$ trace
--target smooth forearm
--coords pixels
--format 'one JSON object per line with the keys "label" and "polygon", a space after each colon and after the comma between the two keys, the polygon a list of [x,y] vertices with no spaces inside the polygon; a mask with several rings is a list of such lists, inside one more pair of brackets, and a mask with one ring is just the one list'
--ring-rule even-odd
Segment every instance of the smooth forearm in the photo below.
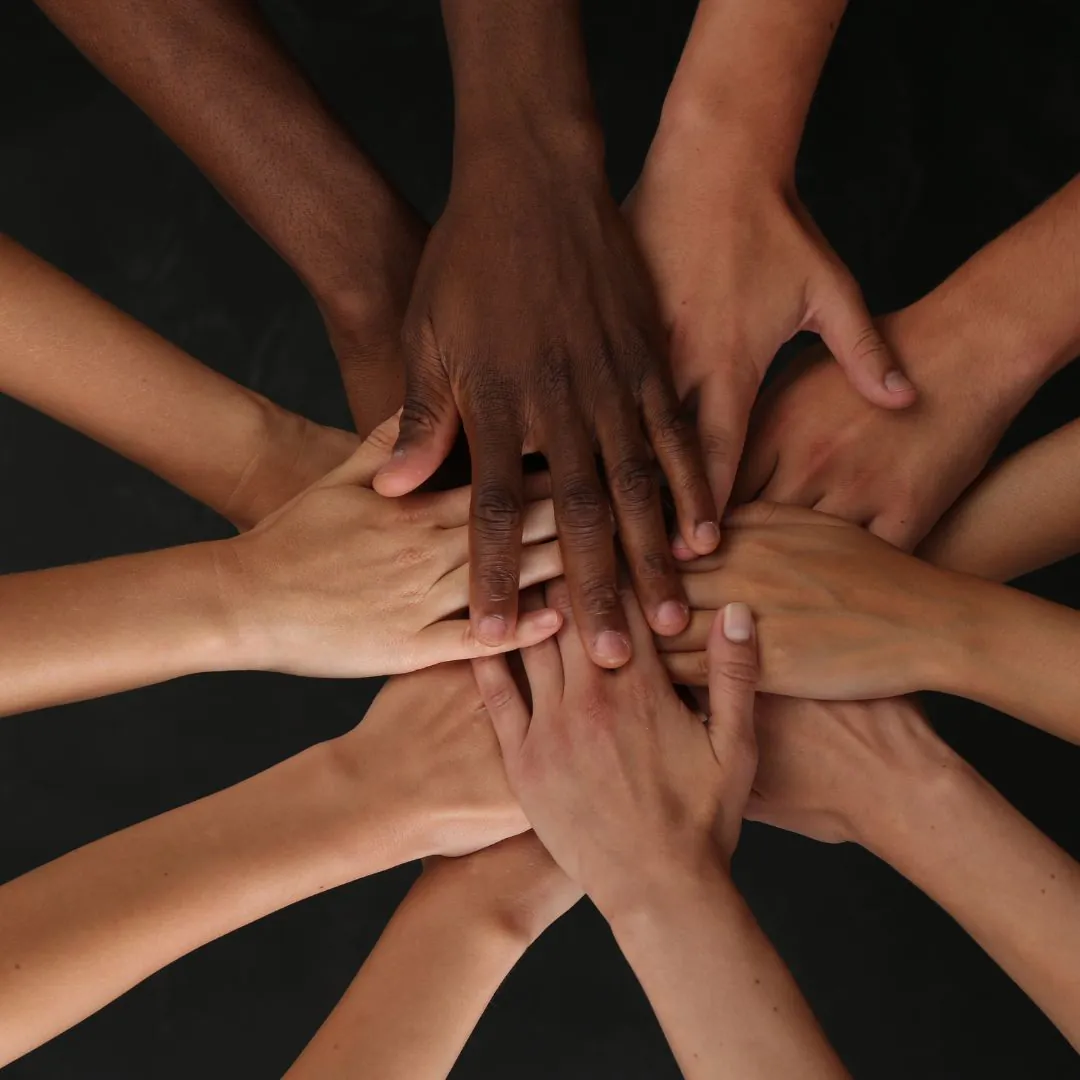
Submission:
{"label": "smooth forearm", "polygon": [[168,963],[207,942],[300,899],[424,853],[414,839],[416,821],[376,771],[360,779],[336,765],[333,742],[313,748],[241,784],[85,846],[0,887],[0,953],[5,959],[0,979],[0,1060],[9,1061],[89,1015]]}
{"label": "smooth forearm", "polygon": [[847,0],[702,0],[681,60],[665,102],[659,138],[689,139],[701,152],[719,152],[726,160],[727,170],[751,163],[768,175],[787,181],[793,174],[796,157],[813,95]]}
{"label": "smooth forearm", "polygon": [[1053,563],[1080,551],[1080,502],[1068,494],[1080,489],[1080,421],[1074,421],[1021,450],[986,476],[963,497],[920,546],[918,556],[936,565],[995,581],[1007,581]]}
{"label": "smooth forearm", "polygon": [[485,0],[443,0],[442,6],[453,71],[455,99],[455,179],[460,175],[462,165],[490,152],[500,157],[507,147],[533,146],[542,156],[600,165],[602,145],[589,83],[577,0],[527,0],[513,4],[493,4]]}
{"label": "smooth forearm", "polygon": [[379,240],[385,222],[396,214],[391,192],[274,37],[255,6],[242,0],[174,0],[150,4],[129,0],[102,5],[86,0],[40,0],[39,6],[100,70],[133,100],[187,153],[246,219],[283,256],[322,303],[331,304],[344,293],[353,304],[357,291],[382,296],[383,265],[388,257]]}
{"label": "smooth forearm", "polygon": [[1080,664],[1080,613],[1002,585],[959,575],[941,579],[955,587],[933,600],[941,621],[927,624],[920,647],[923,674],[917,686],[974,699],[1073,742],[1080,742]]}
{"label": "smooth forearm", "polygon": [[861,842],[940,904],[1022,988],[1074,1045],[1080,1048],[1080,922],[1076,919],[1080,898],[1080,866],[1024,818],[967,765],[956,759],[952,768],[938,768],[915,783],[905,783],[895,798],[882,798],[887,782],[876,790],[865,813],[858,816]]}
{"label": "smooth forearm", "polygon": [[0,716],[108,694],[198,672],[248,666],[217,585],[214,544],[206,543],[46,570],[0,576]]}
{"label": "smooth forearm", "polygon": [[290,1080],[379,1076],[383,1080],[434,1080],[447,1076],[489,1001],[527,947],[528,940],[469,907],[466,900],[422,877],[406,896],[345,995],[287,1075]]}
{"label": "smooth forearm", "polygon": [[750,1080],[789,1076],[808,1078],[845,1077],[847,1073],[826,1040],[799,989],[726,874],[718,866],[684,881],[669,880],[642,899],[608,915],[616,940],[646,992],[687,1080],[728,1075]]}

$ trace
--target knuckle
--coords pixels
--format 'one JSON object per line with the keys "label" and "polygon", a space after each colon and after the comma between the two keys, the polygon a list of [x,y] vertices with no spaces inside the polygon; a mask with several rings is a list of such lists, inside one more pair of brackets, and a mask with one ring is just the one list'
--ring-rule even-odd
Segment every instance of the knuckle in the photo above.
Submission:
{"label": "knuckle", "polygon": [[887,352],[884,342],[880,335],[872,325],[868,325],[859,332],[852,346],[853,355],[860,360],[883,358]]}
{"label": "knuckle", "polygon": [[759,679],[758,665],[750,660],[732,658],[720,661],[715,667],[715,673],[725,681],[751,687],[756,685]]}
{"label": "knuckle", "polygon": [[599,486],[585,479],[571,479],[564,484],[558,498],[558,515],[560,531],[568,534],[572,537],[590,535],[602,530],[610,532],[610,516],[606,501]]}
{"label": "knuckle", "polygon": [[513,598],[518,592],[518,577],[516,568],[507,563],[488,560],[480,566],[478,575],[480,590],[488,603],[501,604]]}
{"label": "knuckle", "polygon": [[672,573],[673,563],[669,554],[665,551],[651,551],[643,554],[634,563],[635,577],[638,582],[653,583],[667,579]]}
{"label": "knuckle", "polygon": [[401,415],[400,428],[403,437],[415,433],[426,433],[435,431],[439,425],[439,412],[434,403],[428,400],[421,390],[414,387],[407,392]]}
{"label": "knuckle", "polygon": [[650,507],[658,493],[658,485],[654,469],[649,461],[639,458],[627,458],[615,464],[611,470],[610,479],[613,495],[620,508],[631,513],[639,513]]}
{"label": "knuckle", "polygon": [[738,451],[735,438],[730,431],[725,428],[713,425],[702,425],[699,432],[699,438],[703,453],[707,458],[722,460],[726,462],[736,458]]}
{"label": "knuckle", "polygon": [[621,610],[621,600],[616,586],[610,582],[596,580],[585,583],[581,589],[582,605],[584,611],[589,617],[600,618],[609,616]]}
{"label": "knuckle", "polygon": [[472,510],[472,517],[475,528],[484,536],[498,539],[509,538],[520,529],[523,511],[520,501],[513,492],[502,486],[484,485],[477,491]]}
{"label": "knuckle", "polygon": [[489,711],[501,712],[507,710],[513,705],[515,698],[515,692],[508,686],[500,681],[499,685],[487,687],[484,694],[485,702]]}

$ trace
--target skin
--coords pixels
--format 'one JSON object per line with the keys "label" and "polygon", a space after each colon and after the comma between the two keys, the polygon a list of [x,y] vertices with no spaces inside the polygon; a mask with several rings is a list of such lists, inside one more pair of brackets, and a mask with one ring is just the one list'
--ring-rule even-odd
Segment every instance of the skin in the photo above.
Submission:
{"label": "skin", "polygon": [[286,1076],[287,1080],[342,1080],[377,1076],[385,1080],[439,1080],[447,1076],[498,986],[536,938],[581,897],[581,890],[557,867],[533,833],[525,834],[462,858],[427,860],[422,875],[399,907],[346,994]]}
{"label": "skin", "polygon": [[228,518],[239,529],[249,529],[348,458],[360,443],[354,435],[312,423],[209,369],[7,238],[0,236],[0,391],[57,419],[141,465]]}
{"label": "skin", "polygon": [[[761,629],[762,688],[795,697],[848,700],[893,696],[916,690],[936,690],[974,699],[1071,741],[1080,741],[1075,705],[1080,689],[1075,657],[1080,641],[1080,613],[998,584],[929,565],[903,553],[856,526],[811,510],[758,502],[731,514],[723,555],[689,565],[687,591],[696,609],[715,610],[734,596],[751,596]],[[702,685],[706,675],[700,651],[668,658],[668,668],[678,680]],[[700,650],[708,613],[683,636],[661,644],[661,648]]]}
{"label": "skin", "polygon": [[644,617],[632,597],[627,597],[627,619],[634,637],[634,660],[612,675],[595,668],[580,643],[566,586],[561,581],[549,588],[548,602],[563,610],[565,623],[558,639],[522,653],[533,705],[527,707],[505,661],[473,664],[502,750],[509,782],[539,838],[559,865],[596,903],[646,992],[685,1077],[838,1077],[846,1075],[792,979],[741,899],[727,872],[757,760],[752,716],[757,669],[752,618],[744,604],[729,605],[710,638],[712,714],[706,719],[682,705],[659,661]]}
{"label": "skin", "polygon": [[[692,427],[680,412],[663,343],[652,284],[604,177],[602,141],[590,96],[576,0],[531,0],[504,6],[481,0],[444,0],[443,10],[454,77],[455,135],[453,175],[447,208],[431,232],[416,278],[404,328],[407,388],[398,448],[375,485],[382,494],[403,495],[433,475],[463,424],[473,460],[471,616],[478,641],[503,642],[516,623],[523,506],[522,450],[541,451],[551,471],[559,533],[578,624],[593,662],[614,669],[629,660],[630,642],[617,587],[612,512],[636,590],[654,631],[673,634],[685,625],[688,613],[664,528],[657,466],[668,478],[683,534],[695,553],[711,552],[719,540],[717,515]],[[594,459],[598,447],[611,506]]]}
{"label": "skin", "polygon": [[[457,664],[390,679],[359,726],[341,738],[318,745],[238,785],[89,844],[0,887],[0,949],[6,960],[0,971],[0,1061],[8,1063],[86,1017],[181,955],[285,906],[335,886],[423,856],[467,854],[522,832],[528,825],[507,786],[494,735],[468,666]],[[470,891],[459,882],[451,890],[460,897]]]}
{"label": "skin", "polygon": [[[10,713],[114,692],[200,671],[258,669],[325,677],[358,677],[399,672],[489,652],[491,647],[475,643],[467,620],[449,618],[466,606],[468,593],[468,489],[390,500],[373,493],[370,480],[389,455],[397,431],[395,418],[379,427],[349,460],[247,533],[230,539],[0,578],[0,713]],[[523,566],[524,580],[541,581],[561,572],[557,544],[541,542],[555,533],[550,502],[539,502],[527,517],[527,537],[534,540]],[[543,639],[559,627],[557,612],[540,610],[523,617],[510,647]]]}
{"label": "skin", "polygon": [[[909,407],[917,395],[872,321],[855,280],[813,222],[795,189],[795,161],[814,90],[847,0],[702,0],[680,63],[665,100],[660,124],[626,211],[656,285],[664,324],[668,333],[677,392],[696,401],[698,428],[716,504],[728,504],[750,413],[765,372],[782,344],[802,330],[815,331],[827,342],[855,393],[872,405],[890,409]],[[689,559],[693,554],[680,536],[675,552]]]}
{"label": "skin", "polygon": [[1080,866],[1022,816],[1009,803],[935,735],[913,701],[902,699],[871,703],[828,704],[762,696],[758,702],[757,727],[760,760],[746,816],[825,841],[855,841],[882,858],[943,907],[1026,992],[1076,1048],[1080,1049],[1080,926],[1075,915],[1080,902]]}
{"label": "skin", "polygon": [[355,144],[281,46],[255,6],[245,0],[176,0],[154,4],[125,0],[102,6],[89,0],[40,0],[39,7],[110,80],[133,99],[194,162],[237,210],[296,272],[317,301],[338,360],[357,430],[363,437],[400,406],[403,384],[400,348],[400,327],[426,230]]}
{"label": "skin", "polygon": [[757,498],[815,508],[861,525],[903,549],[912,550],[982,470],[1009,423],[1044,382],[1080,352],[1080,274],[1074,254],[1080,239],[1080,179],[1074,179],[1053,197],[977,253],[926,298],[881,321],[881,333],[919,388],[919,404],[896,414],[874,409],[854,393],[824,352],[809,353],[757,403],[735,491],[737,502]]}

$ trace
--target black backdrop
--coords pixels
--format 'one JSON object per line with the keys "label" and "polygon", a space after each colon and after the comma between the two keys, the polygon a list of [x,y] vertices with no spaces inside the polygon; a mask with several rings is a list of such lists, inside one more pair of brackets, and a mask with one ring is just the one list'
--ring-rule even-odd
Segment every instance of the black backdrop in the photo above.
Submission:
{"label": "black backdrop", "polygon": [[[874,311],[908,303],[1080,169],[1080,7],[1070,0],[853,0],[817,96],[800,165],[800,185],[814,215],[861,280]],[[334,365],[313,305],[288,271],[143,115],[88,66],[27,0],[0,5],[0,228],[205,361],[283,403],[325,422],[347,422]],[[870,855],[749,826],[737,859],[738,880],[856,1077],[877,1079],[1080,1077],[1066,1042],[947,916]],[[0,724],[0,875],[5,880],[95,838],[238,780],[359,720],[376,684],[305,681],[268,675],[232,674],[194,678],[94,702],[7,719]],[[345,987],[414,874],[405,867],[313,899],[201,949],[7,1071],[19,1080],[279,1077]],[[382,167],[429,219],[438,213],[448,185],[451,109],[449,74],[435,0],[275,0],[267,10],[320,87]],[[553,928],[508,979],[463,1055],[454,1077],[669,1078],[678,1074],[642,995],[595,913],[582,905]],[[9,400],[0,399],[0,571],[22,570],[223,535],[226,527],[210,513],[118,457]],[[589,48],[614,188],[625,194],[640,165],[692,15],[690,0],[585,0]],[[928,703],[939,729],[1040,826],[1080,856],[1076,798],[1080,752],[978,707],[944,698]],[[1037,397],[1006,440],[1013,448],[1074,416],[1079,386],[1068,371]],[[1073,605],[1080,587],[1074,561],[1037,576],[1027,586]]]}

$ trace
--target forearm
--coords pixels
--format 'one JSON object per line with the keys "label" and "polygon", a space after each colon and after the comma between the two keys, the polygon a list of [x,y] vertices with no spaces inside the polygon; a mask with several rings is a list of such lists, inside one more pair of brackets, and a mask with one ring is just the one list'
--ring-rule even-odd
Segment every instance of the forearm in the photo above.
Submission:
{"label": "forearm", "polygon": [[824,1036],[791,975],[766,938],[726,874],[717,867],[683,882],[668,882],[642,904],[633,904],[609,917],[616,940],[646,992],[687,1080],[729,1075],[751,1080],[790,1076],[808,1078],[842,1077],[848,1075]]}
{"label": "forearm", "polygon": [[701,0],[685,50],[665,101],[659,136],[691,140],[701,152],[722,154],[729,168],[752,166],[762,174],[785,182],[793,178],[795,161],[813,94],[848,0]]}
{"label": "forearm", "polygon": [[307,436],[316,428],[203,365],[9,239],[0,237],[0,390],[122,454],[242,526],[251,526],[315,479],[347,457],[353,442],[346,434],[321,440],[317,448]]}
{"label": "forearm", "polygon": [[218,587],[213,544],[206,543],[46,570],[0,576],[0,716],[108,694],[197,672],[247,666]]}
{"label": "forearm", "polygon": [[273,36],[254,4],[239,0],[119,0],[106,6],[87,0],[40,0],[39,6],[102,72],[132,99],[186,152],[244,217],[281,254],[323,305],[360,303],[365,292],[378,299],[384,293],[383,270],[388,254],[379,240],[396,211],[390,191]]}
{"label": "forearm", "polygon": [[917,555],[933,564],[995,581],[1007,581],[1080,552],[1080,501],[1070,494],[1080,489],[1080,421],[1074,421],[1021,450],[985,477],[963,497],[920,546]]}
{"label": "forearm", "polygon": [[905,785],[896,798],[884,798],[878,788],[864,817],[863,843],[941,905],[1030,996],[1078,1050],[1080,1047],[1080,866],[1034,827],[975,772],[957,758],[954,769],[938,769],[923,782]]}
{"label": "forearm", "polygon": [[416,840],[416,822],[374,768],[362,780],[336,764],[332,742],[313,748],[241,784],[92,843],[0,887],[0,1057],[6,1063],[84,1018],[173,960],[218,937],[303,898],[425,853]]}
{"label": "forearm", "polygon": [[455,180],[460,177],[462,165],[491,153],[501,156],[507,147],[533,146],[544,156],[570,157],[576,164],[585,161],[598,170],[602,156],[602,146],[591,93],[582,38],[578,0],[527,0],[512,4],[494,4],[484,0],[443,0],[442,6],[453,71],[455,100]]}
{"label": "forearm", "polygon": [[433,1080],[447,1076],[490,999],[525,950],[529,942],[492,919],[484,918],[421,876],[393,916],[350,988],[286,1076],[291,1080],[379,1076],[380,1080]]}

